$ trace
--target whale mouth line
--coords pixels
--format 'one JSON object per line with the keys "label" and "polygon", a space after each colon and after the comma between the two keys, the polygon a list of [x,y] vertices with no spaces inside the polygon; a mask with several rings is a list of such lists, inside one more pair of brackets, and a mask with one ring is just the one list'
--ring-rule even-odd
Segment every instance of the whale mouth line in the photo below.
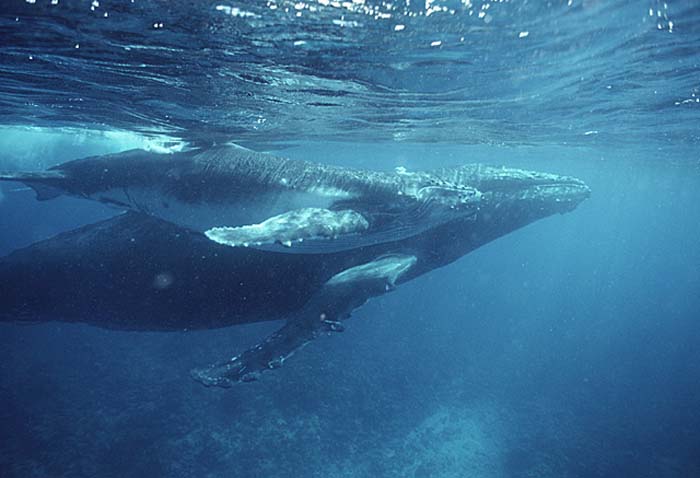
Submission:
{"label": "whale mouth line", "polygon": [[539,187],[542,188],[565,187],[579,188],[589,190],[588,186],[581,180],[571,177],[559,177],[555,178],[505,181],[493,181],[480,185],[480,189],[484,192],[513,192],[518,190],[522,190]]}
{"label": "whale mouth line", "polygon": [[568,180],[566,181],[562,181],[546,183],[535,184],[531,185],[528,189],[543,190],[552,190],[569,191],[583,193],[590,193],[590,188],[586,184],[581,181],[577,180]]}
{"label": "whale mouth line", "polygon": [[549,196],[559,194],[565,196],[570,195],[585,198],[590,196],[590,189],[584,182],[574,179],[569,180],[512,184],[504,184],[494,187],[485,188],[481,191],[485,193],[502,194],[532,194],[543,193]]}

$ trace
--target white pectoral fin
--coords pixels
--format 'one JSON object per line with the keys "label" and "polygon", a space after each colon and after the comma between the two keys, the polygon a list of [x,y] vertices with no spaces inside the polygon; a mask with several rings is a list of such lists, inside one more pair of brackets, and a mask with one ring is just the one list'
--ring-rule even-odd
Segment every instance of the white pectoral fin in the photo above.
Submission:
{"label": "white pectoral fin", "polygon": [[414,255],[395,254],[391,254],[379,258],[371,262],[353,267],[339,273],[334,276],[327,282],[327,286],[334,287],[351,285],[355,287],[362,284],[365,290],[372,295],[376,295],[387,291],[395,286],[398,279],[416,264],[417,259]]}
{"label": "white pectoral fin", "polygon": [[245,225],[234,227],[217,227],[206,230],[205,235],[212,241],[233,247],[242,247],[281,244],[288,247],[297,242],[310,239],[333,239],[337,237],[366,231],[369,226],[368,221],[359,213],[353,210],[333,211],[321,208],[302,208],[274,216],[258,224]]}

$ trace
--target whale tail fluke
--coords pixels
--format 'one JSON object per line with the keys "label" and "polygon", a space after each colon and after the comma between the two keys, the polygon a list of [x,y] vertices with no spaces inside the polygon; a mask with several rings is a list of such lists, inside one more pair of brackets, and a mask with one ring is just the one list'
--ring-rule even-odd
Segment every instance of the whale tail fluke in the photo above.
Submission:
{"label": "whale tail fluke", "polygon": [[0,181],[6,181],[21,182],[33,189],[35,191],[37,200],[42,201],[52,199],[61,195],[65,192],[59,186],[61,180],[66,178],[60,171],[50,171],[32,172],[24,172],[20,171],[14,172],[0,172]]}

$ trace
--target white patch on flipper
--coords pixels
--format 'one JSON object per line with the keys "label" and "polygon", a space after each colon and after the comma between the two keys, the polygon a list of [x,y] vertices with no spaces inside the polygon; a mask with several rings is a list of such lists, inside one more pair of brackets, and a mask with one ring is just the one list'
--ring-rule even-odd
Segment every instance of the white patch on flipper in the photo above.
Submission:
{"label": "white patch on flipper", "polygon": [[385,281],[385,285],[393,287],[400,276],[401,276],[417,262],[416,256],[402,255],[392,255],[375,260],[369,263],[354,267],[344,271],[332,277],[327,283],[329,285],[339,285],[347,283],[354,283],[360,281]]}
{"label": "white patch on flipper", "polygon": [[205,235],[211,240],[218,243],[234,247],[250,245],[281,244],[287,247],[292,247],[293,242],[310,239],[332,239],[338,236],[363,232],[368,229],[369,223],[361,214],[352,210],[333,211],[320,208],[304,208],[284,213],[270,218],[261,223],[235,227],[216,227],[205,231]]}

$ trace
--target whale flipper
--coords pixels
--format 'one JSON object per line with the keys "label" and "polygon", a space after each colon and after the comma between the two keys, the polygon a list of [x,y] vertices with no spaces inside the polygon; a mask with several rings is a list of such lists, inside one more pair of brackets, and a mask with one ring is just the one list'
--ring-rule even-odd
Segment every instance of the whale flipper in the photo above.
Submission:
{"label": "whale flipper", "polygon": [[269,336],[262,342],[252,347],[231,359],[192,371],[193,378],[207,386],[216,386],[229,387],[238,382],[245,382],[257,380],[263,371],[279,368],[294,352],[324,332],[336,332],[344,330],[341,321],[349,317],[352,311],[363,304],[372,297],[380,295],[393,289],[397,280],[416,264],[417,258],[411,255],[394,254],[378,258],[371,262],[347,269],[335,275],[280,329]]}
{"label": "whale flipper", "polygon": [[458,188],[430,186],[421,188],[412,198],[405,198],[398,211],[395,204],[382,205],[366,204],[356,201],[339,202],[335,210],[313,207],[295,209],[269,218],[260,223],[226,227],[213,227],[204,232],[209,239],[217,243],[233,247],[249,247],[280,252],[309,253],[328,253],[401,240],[457,218],[474,218],[478,210],[481,194],[477,189],[466,187]]}
{"label": "whale flipper", "polygon": [[333,211],[321,208],[301,208],[272,217],[258,224],[247,225],[235,227],[216,227],[205,231],[205,235],[210,239],[218,243],[234,247],[263,246],[278,244],[289,247],[294,243],[305,240],[324,239],[332,239],[342,236],[364,232],[369,226],[368,221],[359,213],[353,210]]}

